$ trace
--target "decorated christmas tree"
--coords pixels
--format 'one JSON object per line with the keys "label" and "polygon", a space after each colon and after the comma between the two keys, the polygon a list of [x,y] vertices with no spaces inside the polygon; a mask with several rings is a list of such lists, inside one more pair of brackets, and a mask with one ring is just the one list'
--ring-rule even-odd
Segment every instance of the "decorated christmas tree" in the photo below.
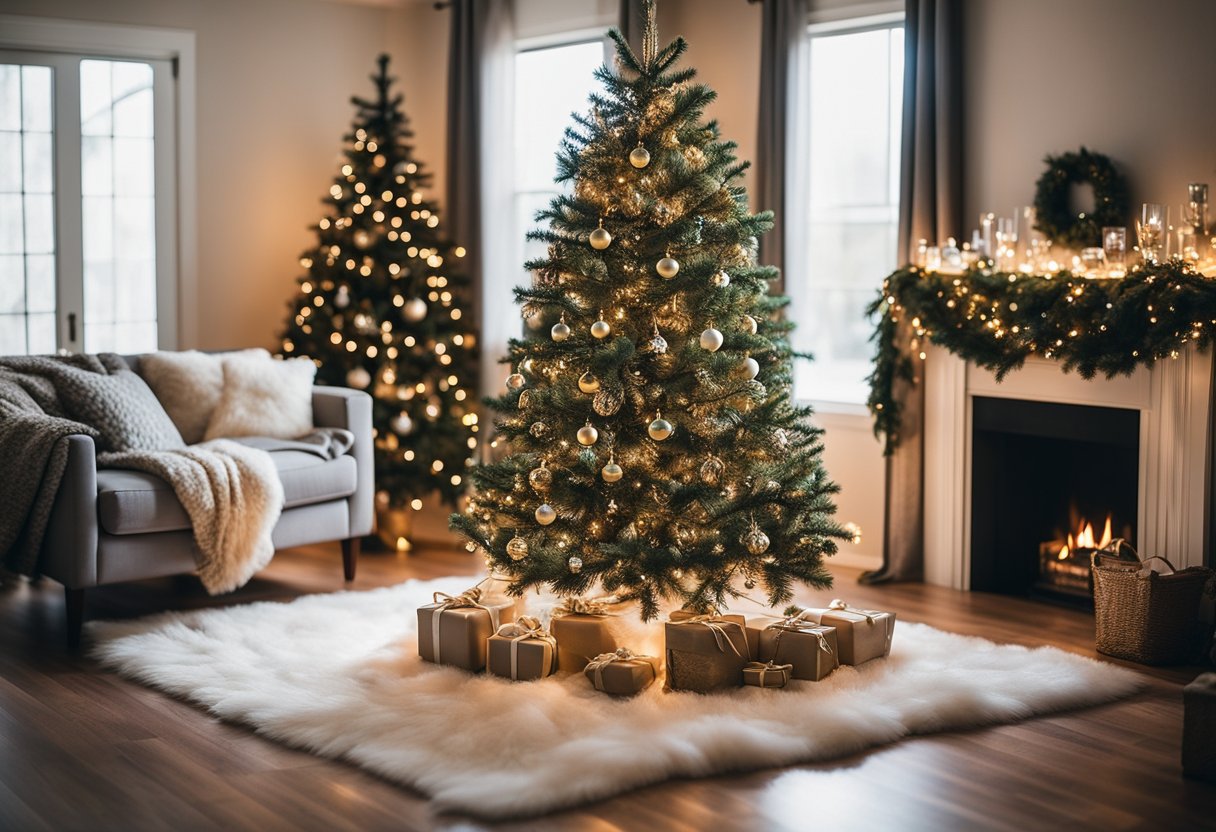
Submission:
{"label": "decorated christmas tree", "polygon": [[414,157],[401,95],[389,92],[394,80],[387,75],[388,56],[379,57],[375,99],[351,98],[358,110],[343,150],[344,162],[331,188],[326,210],[316,226],[317,242],[300,259],[306,270],[280,348],[285,356],[309,356],[317,362],[319,383],[370,390],[374,398],[373,415],[376,438],[376,476],[381,508],[418,509],[424,496],[435,491],[453,506],[464,491],[467,461],[473,456],[478,428],[475,409],[477,373],[476,346],[467,310],[468,286],[457,265],[466,252],[443,237],[435,205],[424,196],[430,177]]}
{"label": "decorated christmas tree", "polygon": [[574,186],[537,217],[549,227],[532,235],[548,244],[548,257],[528,264],[534,285],[516,290],[525,317],[544,316],[543,337],[512,342],[507,393],[494,401],[499,435],[510,444],[511,454],[472,473],[476,491],[465,513],[453,515],[452,524],[519,591],[544,585],[565,596],[600,590],[639,602],[644,619],[656,615],[664,599],[706,612],[759,586],[773,606],[790,600],[793,584],[831,585],[823,560],[846,534],[833,519],[835,487],[822,468],[820,431],[809,424],[810,410],[791,403],[791,324],[780,318],[787,299],[766,293],[777,270],[755,263],[757,237],[771,227],[772,214],[750,215],[739,179],[748,164],[736,160],[734,143],[720,139],[717,124],[702,118],[715,93],[694,81],[694,70],[674,68],[687,46],[681,38],[660,50],[650,2],[640,58],[614,30],[619,69],[598,71],[606,91],[591,98],[591,113],[576,117],[559,153],[559,180]]}

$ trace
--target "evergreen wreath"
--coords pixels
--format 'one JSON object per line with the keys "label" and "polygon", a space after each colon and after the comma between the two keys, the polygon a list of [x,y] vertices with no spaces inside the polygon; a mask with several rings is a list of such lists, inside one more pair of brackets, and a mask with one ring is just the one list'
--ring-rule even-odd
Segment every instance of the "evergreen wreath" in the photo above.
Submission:
{"label": "evergreen wreath", "polygon": [[[1079,151],[1044,157],[1048,167],[1037,181],[1034,202],[1036,217],[1035,228],[1045,234],[1055,243],[1074,249],[1100,245],[1102,227],[1123,225],[1128,212],[1128,184],[1109,157],[1081,147]],[[1092,212],[1074,213],[1070,203],[1071,187],[1075,184],[1088,184],[1093,188],[1094,208]]]}

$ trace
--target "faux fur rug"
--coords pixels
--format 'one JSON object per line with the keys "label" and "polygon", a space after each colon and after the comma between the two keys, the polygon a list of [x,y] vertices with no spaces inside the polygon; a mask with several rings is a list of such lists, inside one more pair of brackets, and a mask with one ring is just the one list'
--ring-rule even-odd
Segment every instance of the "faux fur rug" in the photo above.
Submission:
{"label": "faux fur rug", "polygon": [[[408,583],[380,590],[304,597],[287,604],[265,603],[91,626],[99,658],[120,673],[202,705],[221,718],[247,724],[268,737],[333,758],[344,759],[431,796],[437,807],[492,818],[534,815],[599,799],[658,781],[833,759],[912,735],[1009,722],[1127,696],[1142,684],[1133,672],[1046,647],[1031,649],[946,633],[924,625],[898,621],[890,658],[838,670],[821,683],[793,682],[784,690],[745,688],[719,695],[662,692],[659,682],[635,699],[618,701],[594,690],[581,673],[521,684],[424,663],[416,656],[416,607],[430,601],[433,590],[456,593],[472,583],[466,578]],[[639,628],[633,647],[661,656],[662,627]]]}

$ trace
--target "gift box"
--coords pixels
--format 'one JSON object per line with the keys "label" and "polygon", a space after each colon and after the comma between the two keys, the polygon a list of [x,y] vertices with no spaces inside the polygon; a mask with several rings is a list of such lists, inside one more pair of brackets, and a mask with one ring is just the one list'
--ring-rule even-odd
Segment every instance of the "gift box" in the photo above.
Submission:
{"label": "gift box", "polygon": [[628,605],[618,601],[614,595],[591,599],[577,598],[565,599],[559,607],[554,610],[550,625],[552,633],[557,641],[558,671],[566,672],[581,672],[594,657],[615,651],[620,643],[621,616],[628,611]]}
{"label": "gift box", "polygon": [[593,658],[584,668],[584,672],[596,689],[612,695],[621,696],[632,696],[646,688],[657,678],[659,667],[659,658],[650,656],[636,655],[626,648],[619,648],[613,652],[601,654]]}
{"label": "gift box", "polygon": [[459,667],[476,673],[486,666],[488,638],[498,630],[501,620],[515,618],[516,600],[502,598],[486,599],[478,585],[456,596],[438,592],[433,595],[434,603],[418,608],[418,651],[423,660],[448,666]]}
{"label": "gift box", "polygon": [[712,617],[697,617],[678,622],[665,623],[667,682],[671,689],[706,693],[722,689],[738,687],[742,684],[742,669],[751,659],[747,631],[740,615],[728,618]]}
{"label": "gift box", "polygon": [[555,638],[549,634],[536,618],[529,616],[522,616],[514,622],[502,625],[487,641],[487,673],[519,681],[533,680],[551,675],[557,670]]}
{"label": "gift box", "polygon": [[890,651],[896,617],[894,613],[864,610],[852,607],[839,600],[833,600],[827,609],[806,609],[797,614],[803,620],[837,628],[838,662],[843,665],[858,665],[870,660],[887,656]]}
{"label": "gift box", "polygon": [[839,666],[838,634],[835,627],[821,625],[793,616],[782,620],[763,618],[748,620],[748,629],[755,633],[757,648],[754,653],[761,662],[787,663],[792,665],[791,678],[809,681],[820,681]]}
{"label": "gift box", "polygon": [[766,662],[749,662],[743,669],[743,684],[763,688],[783,688],[788,682],[794,669],[794,665],[788,664],[776,664],[771,661]]}

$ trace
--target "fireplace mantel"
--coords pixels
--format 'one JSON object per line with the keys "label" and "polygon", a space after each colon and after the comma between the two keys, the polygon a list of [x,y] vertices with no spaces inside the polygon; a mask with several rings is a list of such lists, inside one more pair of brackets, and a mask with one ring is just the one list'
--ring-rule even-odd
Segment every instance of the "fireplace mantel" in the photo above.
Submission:
{"label": "fireplace mantel", "polygon": [[925,581],[961,589],[970,589],[972,397],[979,396],[1134,409],[1140,411],[1139,498],[1136,547],[1141,553],[1166,556],[1177,568],[1204,564],[1212,503],[1210,476],[1212,456],[1212,355],[1193,348],[1182,350],[1177,359],[1162,360],[1129,376],[1086,380],[1074,373],[1065,373],[1056,361],[1034,357],[999,383],[992,373],[934,346],[927,350],[922,377],[926,392],[924,424],[925,492]]}

